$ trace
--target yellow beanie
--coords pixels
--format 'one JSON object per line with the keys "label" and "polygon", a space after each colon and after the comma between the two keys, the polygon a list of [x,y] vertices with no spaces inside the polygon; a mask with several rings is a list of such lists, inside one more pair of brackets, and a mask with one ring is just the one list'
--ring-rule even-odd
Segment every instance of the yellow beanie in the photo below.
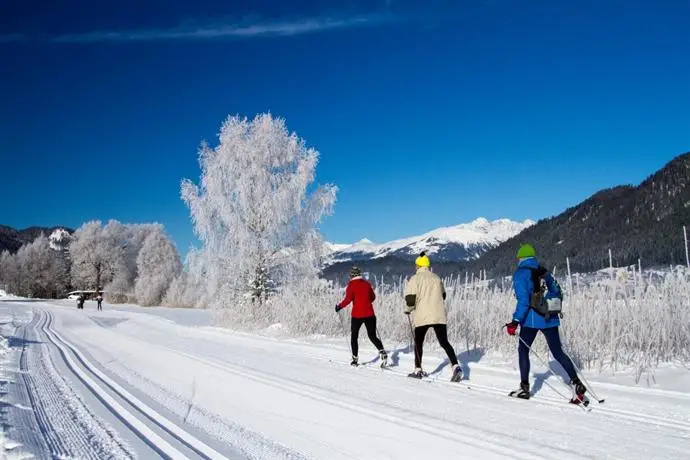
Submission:
{"label": "yellow beanie", "polygon": [[425,252],[422,252],[419,257],[416,258],[415,262],[416,266],[421,267],[429,267],[430,265],[430,261],[428,257],[426,256]]}

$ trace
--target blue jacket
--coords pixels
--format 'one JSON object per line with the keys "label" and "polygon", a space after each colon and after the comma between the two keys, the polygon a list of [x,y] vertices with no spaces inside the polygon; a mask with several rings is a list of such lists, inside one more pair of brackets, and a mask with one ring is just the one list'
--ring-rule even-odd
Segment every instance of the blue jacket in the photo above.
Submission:
{"label": "blue jacket", "polygon": [[[513,287],[517,303],[513,316],[514,320],[519,322],[521,326],[539,329],[545,329],[560,326],[560,320],[557,315],[547,319],[530,308],[531,295],[534,288],[530,268],[535,269],[539,267],[539,263],[536,258],[532,257],[523,260],[519,263],[516,271],[513,276]],[[550,273],[546,273],[545,279],[548,291],[545,295],[545,299],[563,297],[560,288]]]}

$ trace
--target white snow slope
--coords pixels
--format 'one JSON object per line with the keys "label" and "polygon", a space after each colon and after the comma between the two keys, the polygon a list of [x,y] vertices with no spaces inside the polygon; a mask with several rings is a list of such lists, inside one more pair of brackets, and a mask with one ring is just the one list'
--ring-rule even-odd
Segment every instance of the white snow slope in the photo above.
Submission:
{"label": "white snow slope", "polygon": [[380,258],[392,255],[415,256],[424,251],[431,255],[437,254],[441,259],[448,260],[470,259],[479,256],[485,251],[509,239],[535,223],[534,221],[515,222],[508,219],[500,219],[489,222],[486,218],[480,217],[469,223],[448,227],[439,228],[420,235],[396,240],[381,244],[377,244],[365,238],[351,245],[330,243],[326,243],[326,250],[330,257],[330,262]]}
{"label": "white snow slope", "polygon": [[[345,459],[610,459],[686,459],[690,442],[690,380],[686,369],[667,369],[652,388],[631,385],[629,378],[589,378],[605,404],[593,403],[589,411],[565,402],[549,386],[565,391],[561,379],[551,376],[533,359],[534,397],[527,402],[505,396],[518,382],[518,372],[510,366],[489,365],[476,355],[460,353],[467,379],[459,383],[449,383],[449,368],[436,349],[425,350],[424,365],[431,377],[421,381],[406,378],[414,358],[406,347],[389,345],[394,367],[383,371],[374,364],[351,369],[347,340],[303,342],[229,332],[199,324],[211,317],[207,312],[195,310],[145,309],[107,306],[99,313],[89,301],[84,310],[76,310],[72,302],[45,303],[14,300],[0,303],[0,320],[5,341],[0,341],[3,397],[1,458],[82,458]],[[360,357],[364,361],[375,358],[376,353],[362,333]],[[659,384],[666,376],[674,389]],[[429,346],[436,343],[430,333]]]}

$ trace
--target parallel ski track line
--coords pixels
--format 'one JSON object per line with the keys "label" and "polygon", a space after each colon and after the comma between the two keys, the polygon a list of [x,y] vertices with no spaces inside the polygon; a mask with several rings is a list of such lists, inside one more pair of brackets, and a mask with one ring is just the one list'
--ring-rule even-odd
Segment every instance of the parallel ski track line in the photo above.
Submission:
{"label": "parallel ski track line", "polygon": [[[680,420],[671,420],[661,417],[642,413],[607,407],[592,400],[587,412],[597,412],[612,418],[623,419],[638,422],[652,423],[659,426],[690,432],[690,423]],[[442,380],[438,377],[425,378],[418,382],[438,385],[442,385],[448,387],[463,387],[478,391],[487,394],[508,397],[505,389],[475,383],[464,380],[457,382],[453,382]],[[541,396],[533,399],[536,403],[555,407],[576,409],[580,406],[567,406],[568,402],[562,399],[546,396]],[[392,369],[380,369],[378,366],[362,366],[362,370],[369,372],[387,372],[397,377],[404,378],[411,380],[405,373]],[[329,362],[336,365],[345,366],[349,366],[349,363],[335,361],[317,356],[312,356],[313,359]]]}
{"label": "parallel ski track line", "polygon": [[26,346],[29,327],[34,328],[42,327],[43,317],[34,315],[30,322],[24,326],[23,335],[23,342],[20,358],[20,366],[21,376],[24,382],[25,387],[29,402],[32,408],[39,429],[47,447],[51,455],[59,458],[63,458],[69,455],[69,450],[65,447],[64,438],[57,435],[57,431],[53,426],[51,419],[46,413],[45,402],[38,400],[36,393],[37,386],[35,382],[34,377],[30,372],[28,361],[27,346]]}
{"label": "parallel ski track line", "polygon": [[[54,366],[52,358],[46,346],[42,346],[30,354],[23,349],[20,358],[20,368],[26,369],[22,373],[26,378],[29,400],[45,449],[36,454],[40,459],[49,454],[49,458],[71,458],[79,452],[80,458],[98,460],[109,454],[114,454],[112,447],[101,442],[106,440],[101,438],[89,423],[93,415],[79,398],[72,400],[69,393],[71,391]],[[39,328],[44,326],[46,319],[43,315],[35,315],[24,331],[27,335],[29,330],[34,331],[39,339]],[[117,458],[132,458],[131,453],[116,440],[112,440],[124,450]],[[66,402],[65,397],[69,398]]]}
{"label": "parallel ski track line", "polygon": [[[434,427],[428,427],[429,423],[415,422],[410,419],[390,414],[385,414],[352,402],[343,402],[317,394],[314,390],[342,395],[326,388],[317,388],[287,377],[273,375],[264,371],[246,366],[239,366],[184,352],[158,344],[148,344],[170,352],[239,376],[270,386],[348,410],[360,413],[385,421],[396,423],[435,436],[454,439],[462,443],[505,456],[512,458],[523,458],[527,459],[544,458],[542,453],[538,451],[530,451],[528,447],[520,447],[525,452],[516,452],[514,448],[514,441],[523,441],[501,432],[491,432],[468,426],[464,428],[477,432],[475,437],[448,430],[442,426],[447,421],[428,415],[424,415],[425,420],[433,423]],[[544,444],[540,447],[554,451],[559,458],[582,458],[593,459],[594,457]],[[372,404],[399,412],[406,412],[412,417],[419,417],[418,413],[401,407],[389,405],[378,401],[368,401]],[[496,439],[497,435],[508,438],[513,438],[513,440],[500,441]]]}
{"label": "parallel ski track line", "polygon": [[163,457],[176,460],[189,458],[153,431],[137,417],[124,407],[85,372],[81,368],[70,355],[70,351],[81,364],[89,372],[112,391],[172,437],[184,445],[204,459],[215,460],[228,460],[228,458],[188,433],[135,397],[103,373],[87,360],[79,350],[63,338],[52,326],[53,319],[51,313],[43,311],[48,318],[42,330],[52,343],[60,350],[65,361],[70,369],[93,393],[115,415],[146,443]]}

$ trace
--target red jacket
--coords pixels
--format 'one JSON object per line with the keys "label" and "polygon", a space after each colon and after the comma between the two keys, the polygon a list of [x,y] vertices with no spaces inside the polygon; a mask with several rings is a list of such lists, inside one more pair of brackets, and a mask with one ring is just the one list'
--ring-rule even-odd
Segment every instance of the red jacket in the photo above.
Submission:
{"label": "red jacket", "polygon": [[351,279],[347,286],[344,300],[337,305],[342,308],[347,307],[353,301],[353,306],[351,314],[353,318],[362,318],[374,316],[373,301],[377,298],[370,283],[361,277],[356,277]]}

